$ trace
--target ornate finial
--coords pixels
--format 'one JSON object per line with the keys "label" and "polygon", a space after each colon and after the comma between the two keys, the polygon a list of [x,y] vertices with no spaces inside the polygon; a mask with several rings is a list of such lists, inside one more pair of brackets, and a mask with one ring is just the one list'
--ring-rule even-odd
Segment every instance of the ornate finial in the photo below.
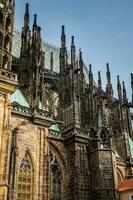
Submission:
{"label": "ornate finial", "polygon": [[62,25],[62,35],[65,35],[65,27],[66,26]]}
{"label": "ornate finial", "polygon": [[66,46],[66,41],[65,30],[65,26],[63,24],[61,34],[61,48],[65,48]]}
{"label": "ornate finial", "polygon": [[53,73],[53,52],[51,52],[50,61],[50,69]]}
{"label": "ornate finial", "polygon": [[119,75],[117,75],[117,87],[121,87]]}
{"label": "ornate finial", "polygon": [[83,60],[82,57],[82,51],[80,47],[79,52],[79,60],[82,61]]}
{"label": "ornate finial", "polygon": [[106,63],[107,71],[108,73],[109,71],[109,63]]}
{"label": "ornate finial", "polygon": [[29,16],[29,3],[26,3],[25,12],[25,16]]}
{"label": "ornate finial", "polygon": [[106,63],[107,70],[106,75],[107,73],[107,82],[110,83],[111,82],[111,78],[109,66],[109,63]]}
{"label": "ornate finial", "polygon": [[74,41],[74,36],[72,36],[71,39],[71,46],[75,46]]}
{"label": "ornate finial", "polygon": [[109,63],[106,63],[107,70],[106,73],[107,79],[106,92],[107,97],[109,101],[112,99],[113,95],[113,90],[111,82],[111,76],[109,67]]}
{"label": "ornate finial", "polygon": [[36,27],[37,25],[37,14],[34,14],[34,18],[33,27]]}
{"label": "ornate finial", "polygon": [[102,85],[101,74],[99,70],[98,72],[98,91],[99,95],[101,95],[102,89]]}
{"label": "ornate finial", "polygon": [[90,63],[89,68],[89,73],[92,74],[92,65]]}

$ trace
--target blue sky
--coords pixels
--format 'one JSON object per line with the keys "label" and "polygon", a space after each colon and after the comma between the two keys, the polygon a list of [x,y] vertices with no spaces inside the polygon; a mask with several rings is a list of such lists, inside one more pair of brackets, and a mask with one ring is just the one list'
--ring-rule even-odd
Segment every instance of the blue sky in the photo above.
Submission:
{"label": "blue sky", "polygon": [[61,25],[65,25],[67,38],[68,50],[70,47],[70,41],[71,35],[75,35],[75,37],[77,48],[77,53],[79,48],[82,48],[84,61],[85,61],[86,65],[92,64],[95,80],[97,80],[97,73],[100,69],[103,80],[103,88],[105,87],[106,79],[105,81],[106,69],[106,62],[110,62],[110,68],[112,75],[112,80],[115,91],[116,89],[116,77],[119,73],[121,81],[124,80],[128,91],[129,99],[130,99],[131,90],[130,87],[130,73],[133,72],[133,0],[67,0],[17,0],[16,5],[15,28],[21,30],[23,23],[23,19],[25,3],[29,2],[30,6],[31,23],[32,25],[33,14],[38,13],[38,23],[42,29],[42,39],[51,43],[59,47],[60,45],[60,35]]}

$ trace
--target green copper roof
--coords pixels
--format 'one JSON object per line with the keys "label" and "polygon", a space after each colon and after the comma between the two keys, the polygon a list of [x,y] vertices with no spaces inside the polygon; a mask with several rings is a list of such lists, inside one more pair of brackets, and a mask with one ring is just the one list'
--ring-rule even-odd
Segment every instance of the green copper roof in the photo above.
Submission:
{"label": "green copper roof", "polygon": [[131,158],[133,158],[133,142],[131,138],[129,136],[129,142],[131,153]]}
{"label": "green copper roof", "polygon": [[18,88],[11,96],[11,103],[15,102],[21,105],[26,107],[30,107],[27,101],[22,93]]}
{"label": "green copper roof", "polygon": [[[59,73],[59,68],[60,64],[59,59],[60,49],[56,47],[53,45],[49,44],[46,42],[42,42],[42,48],[45,53],[45,67],[48,69],[50,69],[50,62],[51,52],[53,52],[53,61],[54,63],[53,62],[54,70],[55,72]],[[14,57],[18,58],[20,57],[21,43],[21,33],[17,31],[14,31],[13,43],[12,48],[12,53]],[[86,81],[88,84],[88,70],[85,64],[84,65],[84,72]],[[68,53],[68,60],[70,63],[70,53]]]}
{"label": "green copper roof", "polygon": [[52,124],[49,128],[49,130],[57,132],[60,132],[62,129],[62,125],[58,123],[54,124]]}

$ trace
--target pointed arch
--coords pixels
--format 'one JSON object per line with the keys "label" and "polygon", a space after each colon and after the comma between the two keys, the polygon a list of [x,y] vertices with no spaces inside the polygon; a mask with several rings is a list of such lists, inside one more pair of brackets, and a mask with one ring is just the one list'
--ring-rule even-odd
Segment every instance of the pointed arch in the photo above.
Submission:
{"label": "pointed arch", "polygon": [[19,166],[18,172],[17,183],[17,200],[24,200],[22,199],[29,200],[33,200],[33,196],[34,182],[34,169],[32,159],[30,154],[28,150],[26,150],[25,154]]}
{"label": "pointed arch", "polygon": [[101,146],[102,148],[106,148],[110,147],[110,134],[108,129],[104,127],[101,127],[98,132],[98,136],[100,140]]}
{"label": "pointed arch", "polygon": [[67,179],[66,175],[66,171],[65,160],[63,158],[62,153],[61,155],[60,151],[57,146],[50,141],[50,149],[49,153],[50,159],[50,196],[51,200],[60,200],[64,198],[64,192],[66,187],[65,185],[67,181],[65,180]]}

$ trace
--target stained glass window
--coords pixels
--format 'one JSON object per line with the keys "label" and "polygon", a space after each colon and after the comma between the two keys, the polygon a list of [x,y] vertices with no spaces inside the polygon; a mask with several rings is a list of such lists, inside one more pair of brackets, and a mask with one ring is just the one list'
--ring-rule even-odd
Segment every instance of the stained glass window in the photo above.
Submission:
{"label": "stained glass window", "polygon": [[29,155],[27,151],[22,161],[19,169],[18,180],[17,196],[17,200],[33,200],[33,180],[34,182],[33,177],[33,168],[30,156]]}

